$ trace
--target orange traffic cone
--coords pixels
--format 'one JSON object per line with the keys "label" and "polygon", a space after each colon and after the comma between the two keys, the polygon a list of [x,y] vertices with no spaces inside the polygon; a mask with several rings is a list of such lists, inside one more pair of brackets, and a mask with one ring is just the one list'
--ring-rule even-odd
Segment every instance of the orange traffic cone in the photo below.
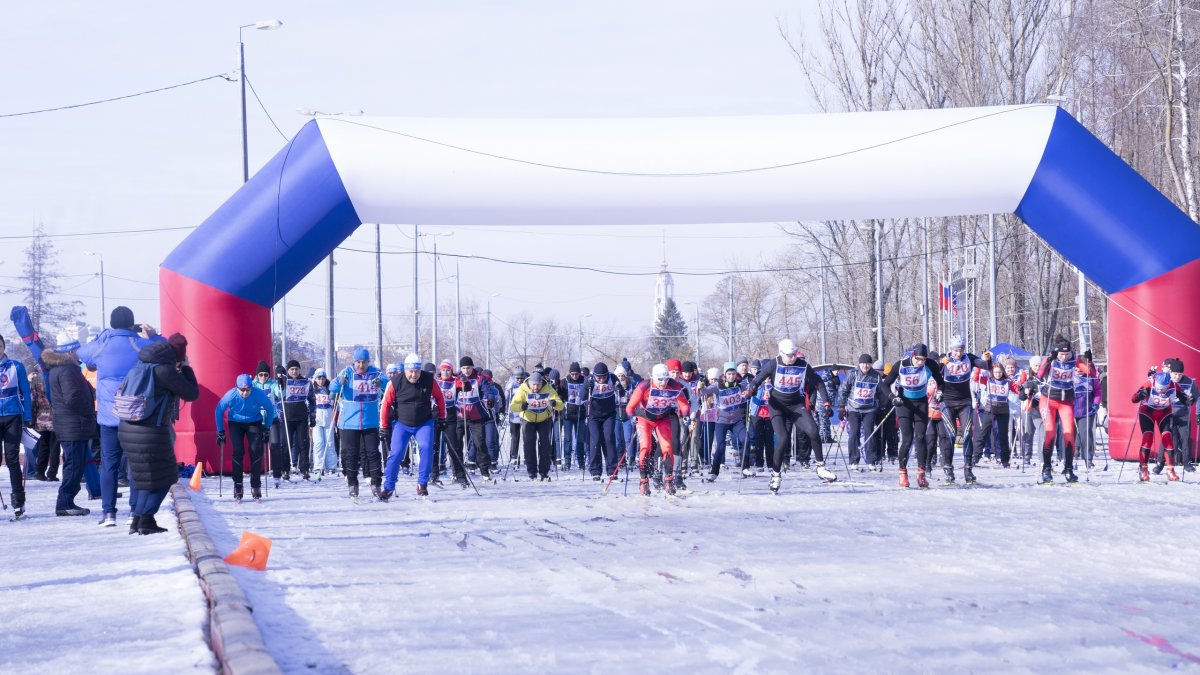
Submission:
{"label": "orange traffic cone", "polygon": [[270,539],[252,533],[248,531],[244,531],[239,545],[223,560],[228,564],[244,566],[252,569],[265,570],[272,543]]}
{"label": "orange traffic cone", "polygon": [[198,491],[201,490],[201,481],[203,470],[203,462],[198,461],[195,468],[188,485],[190,489]]}

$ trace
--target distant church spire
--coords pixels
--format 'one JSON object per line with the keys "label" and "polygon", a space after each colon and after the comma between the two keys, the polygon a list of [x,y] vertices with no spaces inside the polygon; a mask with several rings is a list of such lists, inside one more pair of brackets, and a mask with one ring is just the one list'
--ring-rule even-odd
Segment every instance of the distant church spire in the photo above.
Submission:
{"label": "distant church spire", "polygon": [[664,228],[662,233],[663,241],[663,259],[660,272],[657,276],[655,289],[654,306],[654,314],[652,320],[652,325],[656,322],[661,315],[668,299],[673,299],[674,287],[673,279],[671,275],[668,271],[666,237]]}

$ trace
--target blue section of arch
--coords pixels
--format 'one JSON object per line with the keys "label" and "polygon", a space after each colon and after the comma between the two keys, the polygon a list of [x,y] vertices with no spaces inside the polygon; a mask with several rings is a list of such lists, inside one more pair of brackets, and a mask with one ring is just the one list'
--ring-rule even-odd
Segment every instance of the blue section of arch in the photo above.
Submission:
{"label": "blue section of arch", "polygon": [[1065,111],[1058,111],[1041,161],[1024,196],[1015,213],[1056,250],[1108,293],[1123,291],[1200,258],[1200,228],[1190,218]]}
{"label": "blue section of arch", "polygon": [[306,124],[289,144],[189,236],[165,259],[163,266],[182,275],[263,306],[270,308],[361,224],[315,121]]}

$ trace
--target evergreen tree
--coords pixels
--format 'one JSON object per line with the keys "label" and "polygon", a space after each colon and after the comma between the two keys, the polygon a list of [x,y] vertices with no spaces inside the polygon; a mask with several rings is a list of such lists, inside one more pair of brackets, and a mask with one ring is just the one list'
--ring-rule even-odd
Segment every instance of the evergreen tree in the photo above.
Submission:
{"label": "evergreen tree", "polygon": [[667,298],[662,310],[655,323],[654,330],[654,335],[651,339],[651,355],[658,363],[670,358],[689,358],[693,353],[687,337],[688,333],[688,327],[680,312],[673,298]]}
{"label": "evergreen tree", "polygon": [[24,253],[23,270],[25,279],[21,291],[35,329],[44,334],[52,334],[55,330],[69,327],[81,316],[83,304],[80,300],[62,301],[55,298],[61,293],[60,280],[61,276],[56,269],[58,254],[53,242],[46,234],[42,222],[34,227],[33,238]]}

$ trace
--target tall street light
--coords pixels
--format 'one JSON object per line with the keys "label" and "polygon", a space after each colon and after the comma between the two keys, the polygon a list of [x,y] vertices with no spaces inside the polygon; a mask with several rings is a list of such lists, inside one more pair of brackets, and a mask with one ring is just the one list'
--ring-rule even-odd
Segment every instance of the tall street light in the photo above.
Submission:
{"label": "tall street light", "polygon": [[239,31],[240,66],[241,100],[242,143],[243,155],[243,183],[248,182],[248,153],[247,130],[246,81],[246,76],[244,52],[244,42],[243,31],[247,28],[254,28],[258,30],[275,30],[282,27],[282,22],[277,19],[271,19],[240,26]]}
{"label": "tall street light", "polygon": [[105,283],[104,261],[102,254],[92,251],[84,251],[85,255],[98,257],[99,261],[100,294],[101,304],[101,318],[98,325],[101,331],[104,331],[105,319],[107,315],[106,306]]}
{"label": "tall street light", "polygon": [[485,368],[492,369],[491,360],[491,300],[499,296],[499,293],[494,293],[489,296],[487,303],[487,324],[486,347],[486,355]]}
{"label": "tall street light", "polygon": [[591,317],[592,316],[591,312],[583,315],[579,319],[579,336],[578,340],[579,358],[579,362],[582,366],[584,359],[583,352],[582,337],[583,333],[582,328],[582,319]]}

